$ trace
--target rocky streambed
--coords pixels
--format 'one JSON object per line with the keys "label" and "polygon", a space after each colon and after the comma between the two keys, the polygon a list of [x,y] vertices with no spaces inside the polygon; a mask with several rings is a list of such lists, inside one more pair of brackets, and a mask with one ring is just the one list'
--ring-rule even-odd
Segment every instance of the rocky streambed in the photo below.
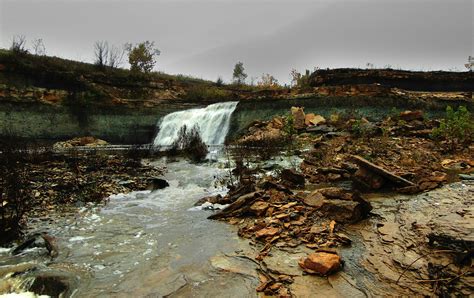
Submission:
{"label": "rocky streambed", "polygon": [[31,290],[39,294],[56,296],[62,293],[66,296],[88,297],[105,296],[183,296],[197,295],[201,296],[230,295],[237,297],[254,296],[258,281],[254,263],[240,256],[249,249],[235,233],[233,227],[207,219],[209,212],[192,207],[196,200],[204,196],[225,192],[225,188],[215,184],[216,179],[228,172],[219,163],[196,165],[183,161],[168,163],[162,160],[150,164],[160,169],[167,168],[164,177],[170,185],[163,189],[152,191],[147,190],[109,196],[109,203],[102,207],[90,203],[81,208],[74,207],[65,212],[53,211],[39,218],[31,218],[28,224],[30,232],[45,231],[55,238],[59,253],[57,257],[51,258],[41,242],[13,257],[10,249],[2,249],[0,257],[2,283],[0,287],[0,293]]}
{"label": "rocky streambed", "polygon": [[[30,232],[46,232],[54,238],[59,252],[53,259],[41,241],[17,255],[11,256],[11,249],[2,249],[0,256],[2,282],[0,286],[2,293],[31,290],[38,294],[93,297],[102,296],[214,296],[251,297],[263,294],[300,297],[317,296],[356,297],[386,295],[428,295],[454,292],[467,295],[472,289],[472,269],[464,262],[471,259],[469,248],[472,243],[472,197],[474,185],[466,182],[448,185],[434,191],[413,196],[382,193],[362,196],[373,210],[358,218],[345,217],[348,209],[332,213],[330,208],[317,215],[310,212],[312,201],[298,200],[302,193],[269,181],[266,186],[269,197],[262,195],[258,201],[267,203],[266,208],[255,207],[252,211],[229,217],[231,225],[224,222],[206,219],[223,212],[206,210],[221,206],[209,204],[193,208],[195,202],[204,197],[225,196],[227,190],[220,181],[225,181],[229,172],[227,159],[196,165],[183,160],[171,162],[161,159],[148,164],[165,171],[163,178],[168,181],[169,187],[152,191],[148,190],[112,195],[105,207],[92,204],[60,210],[54,210],[40,217],[31,218],[28,225]],[[312,274],[301,265],[302,261],[315,251],[339,255],[341,263],[338,269],[322,276]],[[329,190],[321,185],[306,185],[306,192],[313,193],[317,191],[327,198]],[[350,194],[342,187],[342,194],[333,193],[334,196]],[[314,216],[302,218],[303,210]],[[309,228],[301,238],[297,232]],[[273,207],[273,215],[267,213],[269,207]],[[278,233],[271,230],[278,227]],[[282,163],[278,158],[274,163]]]}

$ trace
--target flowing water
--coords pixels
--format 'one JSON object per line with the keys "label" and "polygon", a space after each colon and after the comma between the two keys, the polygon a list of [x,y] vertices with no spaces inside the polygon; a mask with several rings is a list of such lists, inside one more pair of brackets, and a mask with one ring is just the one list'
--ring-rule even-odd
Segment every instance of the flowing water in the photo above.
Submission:
{"label": "flowing water", "polygon": [[[127,194],[120,194],[112,196],[106,206],[77,209],[70,214],[52,214],[49,218],[40,219],[30,223],[30,229],[37,231],[46,231],[59,239],[60,256],[51,262],[46,258],[44,249],[31,249],[19,256],[10,256],[7,251],[0,252],[0,264],[12,268],[22,263],[30,265],[34,270],[33,276],[49,274],[65,276],[77,297],[90,296],[146,296],[159,297],[168,295],[205,297],[203,296],[230,295],[234,297],[250,297],[255,295],[255,288],[258,282],[256,277],[253,263],[236,258],[229,258],[225,255],[236,255],[247,249],[244,241],[238,238],[231,225],[206,219],[210,212],[193,208],[193,204],[202,197],[226,192],[225,188],[214,185],[216,179],[228,173],[221,162],[197,165],[182,161],[167,163],[164,159],[153,163],[161,167],[165,166],[169,169],[165,177],[171,185],[163,190],[134,192]],[[28,275],[21,277],[21,282],[25,283]]]}
{"label": "flowing water", "polygon": [[[165,159],[152,162],[155,166],[168,169],[164,177],[171,185],[164,189],[152,191],[141,191],[111,196],[105,206],[93,206],[71,209],[70,213],[52,214],[46,218],[34,219],[28,225],[32,232],[45,231],[58,239],[60,252],[56,259],[50,260],[46,255],[45,249],[36,248],[27,250],[19,256],[11,256],[8,249],[0,250],[0,292],[24,291],[40,276],[52,276],[65,282],[70,289],[65,292],[66,296],[94,297],[101,296],[192,296],[200,297],[213,296],[254,297],[258,280],[254,263],[240,257],[243,252],[249,249],[243,240],[239,239],[233,227],[221,222],[207,220],[210,212],[192,206],[201,197],[225,193],[228,189],[215,184],[230,172],[225,167],[225,162],[216,158],[218,162],[196,165],[185,161],[169,162]],[[160,121],[159,133],[153,142],[154,146],[169,146],[177,139],[180,128],[185,125],[190,128],[198,125],[203,141],[208,145],[222,145],[229,129],[230,117],[238,102],[227,102],[210,105],[206,108],[188,110],[169,114]]]}
{"label": "flowing water", "polygon": [[153,144],[158,147],[172,145],[174,141],[178,138],[178,134],[181,127],[186,126],[189,130],[196,126],[198,127],[203,141],[208,145],[219,145],[223,144],[228,133],[231,115],[239,102],[224,102],[210,105],[205,108],[197,109],[193,109],[176,112],[166,115],[159,123],[159,130]]}

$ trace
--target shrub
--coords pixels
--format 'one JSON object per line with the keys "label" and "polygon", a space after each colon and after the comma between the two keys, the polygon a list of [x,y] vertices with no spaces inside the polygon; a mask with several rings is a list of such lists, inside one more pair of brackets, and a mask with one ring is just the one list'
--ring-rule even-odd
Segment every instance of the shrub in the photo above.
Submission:
{"label": "shrub", "polygon": [[186,99],[191,100],[197,101],[204,100],[224,100],[230,97],[230,92],[226,90],[218,88],[219,87],[212,87],[204,85],[196,85],[198,86],[194,86],[189,89],[186,95]]}
{"label": "shrub", "polygon": [[28,51],[26,48],[26,40],[25,36],[21,35],[19,35],[13,37],[11,47],[10,45],[10,50],[15,54],[20,55],[24,55],[28,53]]}
{"label": "shrub", "polygon": [[199,130],[199,126],[194,126],[190,131],[185,124],[180,129],[178,134],[178,138],[172,145],[170,151],[173,152],[181,152],[185,156],[189,158],[194,162],[200,162],[204,160],[208,154],[208,150],[207,145],[203,142]]}
{"label": "shrub", "polygon": [[464,106],[460,106],[456,111],[449,105],[446,109],[446,117],[440,121],[440,127],[433,129],[432,137],[436,139],[441,139],[445,140],[453,151],[457,149],[459,145],[466,145],[474,141],[474,122],[469,111]]}
{"label": "shrub", "polygon": [[1,236],[0,243],[3,244],[15,239],[20,235],[23,224],[23,218],[29,200],[31,195],[26,177],[27,172],[24,167],[26,161],[25,156],[27,148],[25,144],[9,138],[4,138],[0,144],[0,232]]}
{"label": "shrub", "polygon": [[289,116],[285,118],[284,125],[282,129],[282,130],[291,141],[297,132],[295,128],[294,127],[294,119],[293,115],[289,115]]}

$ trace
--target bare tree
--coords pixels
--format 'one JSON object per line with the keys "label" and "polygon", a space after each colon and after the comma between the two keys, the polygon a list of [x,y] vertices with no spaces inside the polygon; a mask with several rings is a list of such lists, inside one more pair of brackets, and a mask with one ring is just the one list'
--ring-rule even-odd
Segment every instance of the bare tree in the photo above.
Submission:
{"label": "bare tree", "polygon": [[12,42],[10,49],[11,50],[15,53],[22,54],[28,53],[28,51],[26,48],[26,39],[24,35],[17,35],[13,37]]}
{"label": "bare tree", "polygon": [[108,62],[108,66],[112,67],[113,68],[117,68],[123,63],[123,59],[125,54],[126,49],[125,46],[121,48],[117,47],[118,46],[113,46],[109,49]]}
{"label": "bare tree", "polygon": [[258,86],[266,88],[271,88],[278,87],[278,80],[276,79],[271,75],[267,73],[268,74],[262,74],[261,78],[260,79],[257,83]]}
{"label": "bare tree", "polygon": [[35,55],[42,56],[46,54],[45,45],[44,47],[43,39],[39,38],[35,39],[34,39],[32,43],[33,52]]}
{"label": "bare tree", "polygon": [[109,46],[107,41],[96,41],[94,45],[95,64],[99,66],[100,67],[104,67],[108,64],[109,52]]}

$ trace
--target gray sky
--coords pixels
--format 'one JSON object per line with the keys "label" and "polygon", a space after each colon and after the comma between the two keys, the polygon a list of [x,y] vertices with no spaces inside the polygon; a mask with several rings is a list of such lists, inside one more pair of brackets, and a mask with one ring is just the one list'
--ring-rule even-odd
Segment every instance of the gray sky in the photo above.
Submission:
{"label": "gray sky", "polygon": [[30,41],[35,38],[43,38],[47,54],[89,62],[93,60],[93,43],[98,40],[106,40],[111,44],[121,45],[126,42],[153,40],[162,52],[155,69],[174,74],[181,73],[214,80],[220,75],[226,80],[230,80],[235,62],[242,61],[250,79],[265,73],[273,74],[281,82],[288,82],[290,69],[295,68],[301,71],[318,67],[364,67],[368,61],[380,67],[387,65],[394,67],[422,70],[454,69],[463,70],[468,56],[474,55],[473,34],[473,0],[316,0],[312,1],[284,0],[271,1],[267,0],[158,0],[0,0],[0,47],[9,47],[12,37],[19,34],[24,35]]}

